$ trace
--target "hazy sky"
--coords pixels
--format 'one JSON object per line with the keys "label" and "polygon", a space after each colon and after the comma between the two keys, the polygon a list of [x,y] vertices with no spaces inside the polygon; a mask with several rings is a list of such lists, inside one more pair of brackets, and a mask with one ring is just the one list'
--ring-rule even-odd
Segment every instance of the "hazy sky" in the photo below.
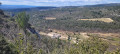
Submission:
{"label": "hazy sky", "polygon": [[88,5],[100,4],[111,3],[120,3],[120,0],[0,0],[1,3],[2,1],[2,4],[11,5],[27,5],[40,6],[75,6]]}

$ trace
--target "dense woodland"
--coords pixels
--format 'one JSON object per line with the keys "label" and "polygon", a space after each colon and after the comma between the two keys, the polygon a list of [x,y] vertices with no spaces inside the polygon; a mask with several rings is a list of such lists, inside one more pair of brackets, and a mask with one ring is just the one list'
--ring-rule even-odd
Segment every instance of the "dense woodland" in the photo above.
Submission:
{"label": "dense woodland", "polygon": [[[119,14],[119,7],[117,6],[108,7],[110,6],[106,7],[83,7],[70,7],[64,8],[66,7],[54,9],[43,11],[39,11],[39,13],[36,9],[36,11],[26,12],[21,12],[12,17],[6,16],[4,14],[2,10],[0,10],[0,54],[120,54],[120,50],[119,48],[116,50],[112,51],[112,52],[107,50],[109,47],[110,42],[109,42],[98,37],[94,35],[90,35],[90,38],[86,40],[79,40],[79,38],[76,38],[76,41],[79,43],[70,43],[71,39],[70,40],[68,36],[68,40],[62,40],[58,38],[54,39],[51,38],[46,36],[40,35],[40,36],[36,33],[31,31],[33,25],[35,29],[42,30],[46,30],[50,28],[55,29],[71,31],[77,32],[82,31],[94,32],[95,30],[103,32],[119,32],[120,26],[120,20],[119,16],[114,16],[109,14],[111,13],[115,14]],[[115,22],[109,23],[102,22],[98,21],[92,22],[94,21],[76,21],[76,19],[83,18],[100,18],[103,17],[109,17],[116,21]],[[54,20],[47,20],[43,19],[46,17],[55,17],[58,19]],[[4,12],[9,15],[9,13],[15,14],[12,12]],[[105,13],[102,12],[106,12],[103,10],[109,11]],[[33,15],[35,14],[36,16],[34,17]],[[120,47],[120,44],[117,45]],[[77,36],[79,36],[78,34]],[[39,15],[36,15],[37,14]]]}
{"label": "dense woodland", "polygon": [[[28,21],[37,28],[39,29],[41,28],[45,28],[42,30],[51,28],[53,29],[64,30],[77,32],[78,31],[83,31],[87,32],[88,30],[88,32],[96,30],[96,31],[101,32],[119,32],[120,20],[119,15],[120,11],[119,13],[120,8],[119,10],[120,6],[119,8],[120,5],[116,6],[118,5],[114,6],[104,6],[96,7],[98,6],[93,7],[95,6],[91,7],[67,7],[52,9],[44,11],[35,11],[27,12],[30,14],[31,18],[30,19],[32,20]],[[109,23],[97,21],[93,22],[94,21],[78,21],[78,19],[92,19],[95,18],[110,18],[114,20],[114,22]],[[57,19],[55,20],[44,20],[46,19],[43,19],[47,17],[54,17]]]}

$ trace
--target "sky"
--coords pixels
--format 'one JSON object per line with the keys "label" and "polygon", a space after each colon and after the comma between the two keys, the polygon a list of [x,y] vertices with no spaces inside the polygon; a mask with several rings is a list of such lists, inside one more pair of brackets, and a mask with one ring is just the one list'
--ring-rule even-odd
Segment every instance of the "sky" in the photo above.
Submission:
{"label": "sky", "polygon": [[114,3],[120,3],[120,0],[0,0],[1,3],[5,5],[24,5],[37,6],[77,6],[90,5],[101,4]]}

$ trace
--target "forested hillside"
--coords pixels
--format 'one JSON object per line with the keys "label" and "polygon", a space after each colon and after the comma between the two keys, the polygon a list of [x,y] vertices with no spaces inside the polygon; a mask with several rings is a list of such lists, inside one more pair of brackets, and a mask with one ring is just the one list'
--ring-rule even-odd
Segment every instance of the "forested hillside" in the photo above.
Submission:
{"label": "forested hillside", "polygon": [[[117,32],[119,31],[120,21],[119,14],[120,16],[120,5],[115,4],[117,5],[113,5],[109,6],[105,5],[98,7],[100,6],[95,6],[91,7],[93,6],[89,7],[91,6],[87,7],[86,6],[81,7],[77,6],[79,7],[62,7],[54,9],[47,10],[43,11],[31,11],[27,13],[29,13],[31,18],[30,19],[32,20],[28,21],[33,25],[39,29],[39,28],[52,29],[64,30],[73,31],[91,31],[95,30],[99,32]],[[88,21],[78,20],[81,19],[95,19],[97,18],[109,18],[113,20],[113,22],[108,23],[100,21]],[[46,18],[53,18],[53,20],[46,20]]]}
{"label": "forested hillside", "polygon": [[[19,11],[15,11],[13,10],[2,12],[4,11],[0,10],[0,54],[120,54],[120,31],[120,20],[119,16],[120,12],[119,10],[120,6],[118,5],[109,6],[105,5],[107,6],[100,6],[78,7],[62,7],[50,9],[43,8],[43,10],[39,9],[40,8],[36,9],[29,10],[22,12],[24,10],[20,9],[16,9]],[[111,22],[107,22],[99,20],[98,20],[98,18],[107,19],[105,18],[113,20]],[[46,35],[41,35],[44,34],[49,34],[50,32],[54,32],[55,34],[51,35],[56,38],[51,38],[50,36]],[[82,19],[97,19],[97,20],[93,21],[89,20],[80,20]],[[53,30],[51,29],[62,30],[61,33]],[[64,37],[67,39],[61,39],[61,37]],[[47,32],[41,34],[39,32]],[[86,32],[87,33],[82,33],[82,32]],[[106,33],[107,33],[107,35],[103,34]],[[60,37],[56,37],[56,36],[60,36]],[[102,32],[102,35],[98,35],[101,34]],[[61,34],[64,33],[66,34]],[[98,33],[100,34],[95,34]]]}

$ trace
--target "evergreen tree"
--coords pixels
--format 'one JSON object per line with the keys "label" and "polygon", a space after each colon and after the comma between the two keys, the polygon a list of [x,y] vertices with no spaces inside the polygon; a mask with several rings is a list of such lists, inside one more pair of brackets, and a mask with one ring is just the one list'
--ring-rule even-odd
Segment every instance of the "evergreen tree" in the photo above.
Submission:
{"label": "evergreen tree", "polygon": [[27,42],[28,36],[27,38],[28,34],[28,33],[26,29],[27,29],[29,25],[28,20],[29,22],[29,16],[24,12],[22,12],[18,14],[17,17],[16,21],[21,29],[22,29],[25,34],[24,38],[26,45],[26,51],[27,49],[27,44],[28,40]]}
{"label": "evergreen tree", "polygon": [[17,19],[16,20],[20,28],[24,30],[25,31],[29,24],[28,25],[29,17],[25,12],[22,12],[17,15]]}

